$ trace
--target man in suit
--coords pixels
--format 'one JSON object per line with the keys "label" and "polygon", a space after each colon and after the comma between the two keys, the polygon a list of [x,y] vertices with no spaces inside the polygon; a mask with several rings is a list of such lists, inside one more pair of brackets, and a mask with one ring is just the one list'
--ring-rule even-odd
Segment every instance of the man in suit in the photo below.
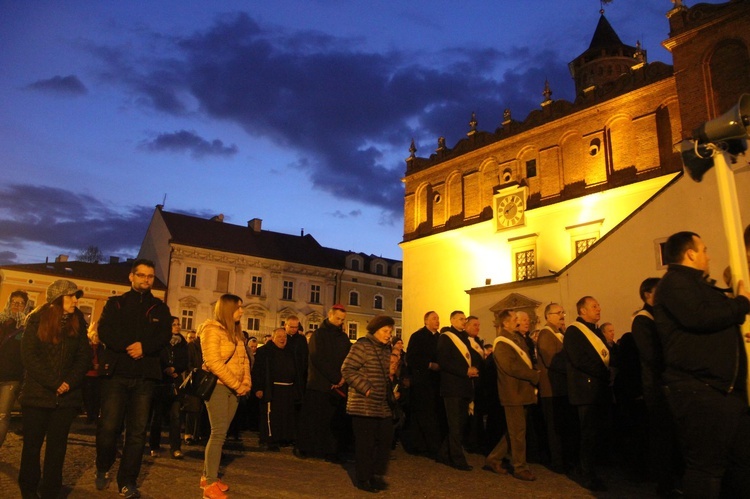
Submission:
{"label": "man in suit", "polygon": [[494,342],[493,355],[496,365],[498,394],[506,416],[507,430],[499,442],[486,458],[484,469],[500,474],[508,473],[501,462],[510,449],[512,460],[513,476],[523,481],[532,481],[537,479],[530,470],[526,458],[526,428],[527,406],[537,403],[537,395],[535,387],[539,381],[539,371],[534,369],[527,344],[522,335],[515,331],[516,314],[506,309],[498,316],[502,326]]}
{"label": "man in suit", "polygon": [[583,486],[593,491],[605,491],[606,486],[596,473],[596,459],[597,447],[601,439],[608,412],[608,406],[611,402],[609,361],[610,356],[605,339],[597,326],[601,313],[601,308],[597,300],[590,296],[584,296],[576,304],[578,319],[567,328],[563,342],[563,349],[568,360],[567,371],[568,392],[570,403],[577,407],[580,429],[580,460],[583,482]]}
{"label": "man in suit", "polygon": [[437,359],[440,366],[440,394],[443,398],[448,426],[448,434],[443,441],[438,454],[438,461],[463,471],[469,471],[473,468],[467,462],[462,445],[462,434],[467,421],[469,406],[473,396],[473,389],[472,378],[478,377],[479,373],[478,367],[472,365],[468,335],[464,330],[466,315],[460,311],[455,311],[450,315],[451,327],[438,338],[437,353]]}

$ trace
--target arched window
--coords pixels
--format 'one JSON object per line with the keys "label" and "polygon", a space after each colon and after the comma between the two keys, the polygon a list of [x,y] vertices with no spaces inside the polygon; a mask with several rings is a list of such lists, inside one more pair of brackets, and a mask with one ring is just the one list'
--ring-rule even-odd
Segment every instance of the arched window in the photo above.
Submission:
{"label": "arched window", "polygon": [[373,308],[375,309],[382,310],[383,308],[383,298],[381,295],[377,295],[374,297],[374,301]]}
{"label": "arched window", "polygon": [[359,293],[356,291],[350,291],[349,296],[349,305],[352,306],[359,306]]}
{"label": "arched window", "polygon": [[394,308],[396,312],[401,312],[402,310],[402,298],[398,297],[400,298],[396,298],[395,303],[395,308]]}

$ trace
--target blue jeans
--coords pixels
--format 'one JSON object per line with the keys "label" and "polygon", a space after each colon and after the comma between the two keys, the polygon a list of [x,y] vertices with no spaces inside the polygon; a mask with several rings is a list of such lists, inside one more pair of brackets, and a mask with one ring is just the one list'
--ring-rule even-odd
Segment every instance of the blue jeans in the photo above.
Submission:
{"label": "blue jeans", "polygon": [[221,453],[228,429],[238,407],[238,398],[231,390],[224,385],[217,383],[210,399],[205,403],[207,408],[211,429],[211,433],[205,449],[204,466],[203,474],[207,477],[207,482],[211,483],[217,480],[221,456]]}
{"label": "blue jeans", "polygon": [[0,447],[1,447],[6,437],[10,422],[11,412],[19,391],[20,385],[20,381],[0,381]]}
{"label": "blue jeans", "polygon": [[101,413],[98,423],[96,442],[97,455],[96,460],[97,472],[107,472],[114,463],[116,455],[116,442],[125,420],[126,432],[122,455],[117,477],[118,489],[126,486],[133,487],[137,485],[146,438],[146,433],[150,412],[150,408],[155,380],[115,377],[101,379],[100,385],[101,393]]}

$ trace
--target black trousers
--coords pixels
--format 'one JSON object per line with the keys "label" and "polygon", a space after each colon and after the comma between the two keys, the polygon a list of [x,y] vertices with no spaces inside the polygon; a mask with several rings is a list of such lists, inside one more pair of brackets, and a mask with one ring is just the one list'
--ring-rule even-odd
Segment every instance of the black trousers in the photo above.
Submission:
{"label": "black trousers", "polygon": [[666,388],[667,398],[677,426],[684,454],[686,467],[683,482],[683,490],[686,498],[715,498],[722,497],[743,498],[750,497],[750,415],[748,411],[746,394],[737,392],[727,395],[697,381],[690,380],[672,383]]}
{"label": "black trousers", "polygon": [[366,481],[371,479],[373,475],[386,475],[387,467],[389,461],[390,449],[393,436],[393,423],[392,418],[382,418],[358,416],[352,416],[355,445],[355,472],[357,481]]}
{"label": "black trousers", "polygon": [[343,426],[342,413],[345,417],[345,407],[346,399],[329,392],[322,392],[309,389],[305,392],[302,411],[303,419],[301,426],[301,433],[298,437],[298,449],[314,457],[326,457],[335,455],[342,452],[346,446]]}
{"label": "black trousers", "polygon": [[603,427],[604,429],[608,412],[608,406],[600,404],[594,404],[590,405],[577,405],[580,428],[580,464],[584,480],[590,480],[598,478],[596,468],[598,449],[602,442]]}
{"label": "black trousers", "polygon": [[441,446],[438,454],[439,459],[447,464],[463,466],[468,464],[462,446],[462,441],[463,431],[467,421],[468,413],[469,399],[457,397],[444,397],[444,402],[448,427],[448,433]]}
{"label": "black trousers", "polygon": [[[66,453],[69,429],[78,409],[69,407],[52,409],[27,406],[22,406],[23,422],[23,446],[18,480],[23,498],[32,497],[37,498],[37,490],[43,499],[56,499],[62,487],[62,477],[63,465]],[[43,471],[40,465],[40,456],[42,445],[46,438],[46,446]]]}

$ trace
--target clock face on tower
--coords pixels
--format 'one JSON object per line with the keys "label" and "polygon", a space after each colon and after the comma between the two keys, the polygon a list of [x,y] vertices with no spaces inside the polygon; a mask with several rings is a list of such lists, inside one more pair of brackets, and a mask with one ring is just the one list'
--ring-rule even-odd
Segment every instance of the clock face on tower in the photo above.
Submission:
{"label": "clock face on tower", "polygon": [[517,194],[511,194],[498,200],[497,205],[497,217],[498,227],[512,227],[518,225],[522,222],[525,209],[523,199]]}

